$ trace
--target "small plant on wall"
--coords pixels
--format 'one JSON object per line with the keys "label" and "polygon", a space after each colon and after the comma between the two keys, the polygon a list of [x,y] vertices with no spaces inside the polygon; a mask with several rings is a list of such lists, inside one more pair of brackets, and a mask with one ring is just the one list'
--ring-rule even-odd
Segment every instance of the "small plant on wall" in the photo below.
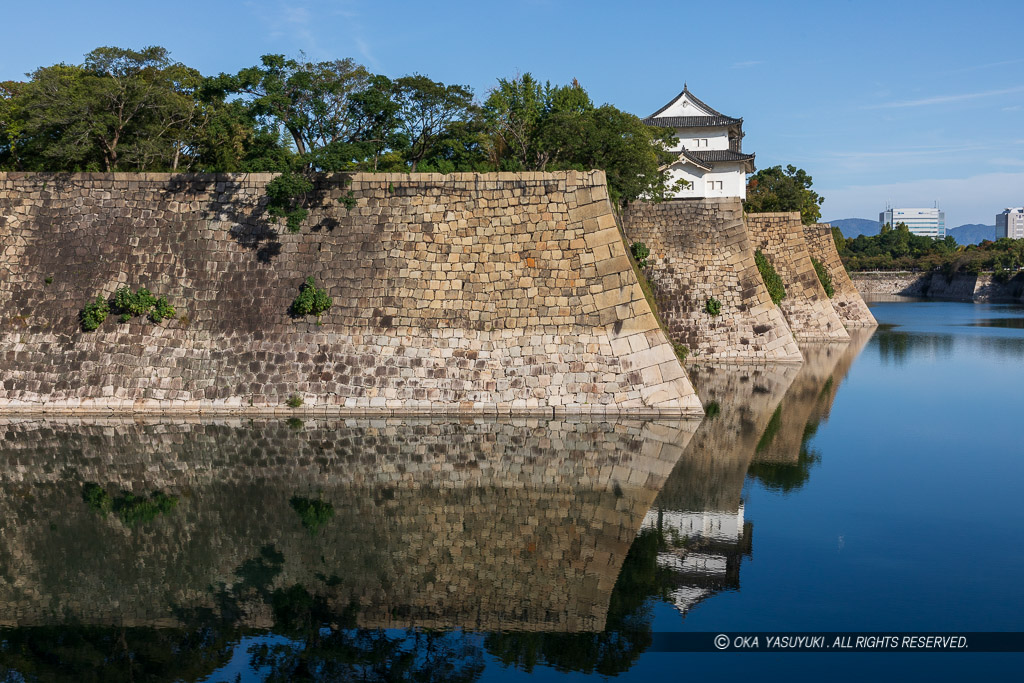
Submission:
{"label": "small plant on wall", "polygon": [[678,342],[673,342],[672,345],[675,353],[680,362],[685,361],[691,351],[684,345]]}
{"label": "small plant on wall", "polygon": [[101,296],[97,296],[94,301],[87,303],[80,314],[82,328],[86,331],[95,331],[107,317],[110,311],[109,303]]}
{"label": "small plant on wall", "polygon": [[98,295],[94,301],[86,304],[80,315],[83,331],[95,331],[112,311],[117,314],[121,323],[127,323],[135,316],[146,315],[154,323],[160,324],[164,319],[173,318],[177,312],[165,297],[155,297],[145,286],[134,293],[127,285],[117,289],[111,302]]}
{"label": "small plant on wall", "polygon": [[763,281],[774,304],[778,305],[782,299],[787,295],[782,280],[772,265],[759,249],[755,253],[755,262],[760,273]]}
{"label": "small plant on wall", "polygon": [[300,288],[300,292],[291,305],[291,315],[298,317],[313,315],[317,316],[317,324],[321,324],[321,315],[333,305],[332,297],[328,296],[327,291],[316,287],[313,276],[307,278]]}
{"label": "small plant on wall", "polygon": [[140,288],[137,292],[133,292],[129,287],[125,286],[116,290],[114,297],[114,307],[120,318],[120,322],[127,323],[134,316],[148,315],[151,321],[158,324],[167,318],[173,318],[176,313],[175,309],[165,297],[156,297],[145,287]]}
{"label": "small plant on wall", "polygon": [[721,311],[721,301],[713,297],[710,297],[706,303],[705,309],[708,314],[712,316],[716,316],[720,315]]}
{"label": "small plant on wall", "polygon": [[829,298],[833,297],[835,292],[831,276],[824,264],[813,257],[811,257],[811,261],[820,282],[826,293]]}
{"label": "small plant on wall", "polygon": [[646,268],[648,264],[647,259],[651,253],[649,249],[643,242],[635,242],[630,245],[630,250],[633,257],[637,264],[641,268]]}

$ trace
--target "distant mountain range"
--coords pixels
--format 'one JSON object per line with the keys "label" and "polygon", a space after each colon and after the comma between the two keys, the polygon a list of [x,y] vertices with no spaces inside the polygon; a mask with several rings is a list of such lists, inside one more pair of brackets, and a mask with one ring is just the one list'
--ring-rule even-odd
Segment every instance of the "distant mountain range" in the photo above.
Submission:
{"label": "distant mountain range", "polygon": [[[995,225],[966,224],[947,229],[947,234],[953,236],[960,245],[977,244],[986,239],[995,240]],[[870,236],[877,235],[879,231],[879,224],[877,220],[857,218],[843,219],[828,221],[833,227],[839,227],[845,237],[856,237],[862,234]]]}
{"label": "distant mountain range", "polygon": [[977,244],[984,240],[995,240],[995,225],[973,224],[966,224],[947,230],[947,234],[951,235],[957,240],[958,244],[964,245],[971,244]]}
{"label": "distant mountain range", "polygon": [[877,235],[880,227],[878,220],[855,218],[844,219],[828,221],[833,227],[839,227],[845,238],[856,237],[862,234],[869,236]]}

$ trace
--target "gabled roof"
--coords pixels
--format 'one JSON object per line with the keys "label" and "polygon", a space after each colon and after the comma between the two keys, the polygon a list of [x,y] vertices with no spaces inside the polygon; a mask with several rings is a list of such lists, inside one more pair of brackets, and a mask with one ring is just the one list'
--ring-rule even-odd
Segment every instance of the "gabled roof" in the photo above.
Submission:
{"label": "gabled roof", "polygon": [[705,116],[714,117],[722,117],[727,119],[732,118],[725,115],[709,106],[690,92],[687,85],[684,82],[684,90],[648,118],[656,118],[679,100],[685,98],[692,104],[698,108],[704,110]]}
{"label": "gabled roof", "polygon": [[663,171],[678,163],[689,164],[696,166],[707,172],[712,171],[712,166],[708,163],[704,162],[695,156],[692,152],[682,149],[678,154],[676,159],[660,167],[659,170]]}
{"label": "gabled roof", "polygon": [[715,162],[736,162],[743,163],[748,167],[747,172],[753,172],[755,155],[735,152],[728,150],[690,151],[683,149],[679,154],[676,160],[664,166],[661,170],[680,162],[691,164],[708,172],[713,171]]}

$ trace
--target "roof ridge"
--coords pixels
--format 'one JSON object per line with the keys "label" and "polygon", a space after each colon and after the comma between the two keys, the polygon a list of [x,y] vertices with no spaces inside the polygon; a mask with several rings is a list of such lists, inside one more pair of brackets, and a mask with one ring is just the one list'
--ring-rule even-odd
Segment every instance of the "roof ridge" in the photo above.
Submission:
{"label": "roof ridge", "polygon": [[688,86],[684,81],[684,89],[671,100],[657,111],[650,115],[648,118],[654,118],[656,117],[685,95],[689,97],[692,102],[708,110],[712,116],[726,116],[708,105],[704,102],[695,96],[692,92],[688,90]]}

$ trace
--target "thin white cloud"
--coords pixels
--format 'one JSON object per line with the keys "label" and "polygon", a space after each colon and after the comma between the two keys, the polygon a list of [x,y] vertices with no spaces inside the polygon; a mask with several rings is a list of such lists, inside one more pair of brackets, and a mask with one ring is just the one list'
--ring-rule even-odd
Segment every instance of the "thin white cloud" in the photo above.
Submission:
{"label": "thin white cloud", "polygon": [[1024,59],[1014,59],[969,66],[945,72],[948,74],[953,74],[962,73],[1001,66],[1004,66],[1018,64],[1024,62]]}
{"label": "thin white cloud", "polygon": [[735,69],[739,69],[748,68],[765,63],[763,60],[748,60],[746,61],[742,61],[732,64],[730,68]]}
{"label": "thin white cloud", "polygon": [[933,179],[816,189],[825,199],[824,208],[833,219],[849,217],[873,217],[883,210],[887,202],[900,206],[931,206],[935,200],[946,213],[946,225],[953,226],[969,223],[992,224],[997,213],[1007,206],[1019,206],[1021,202],[1021,190],[1024,186],[1024,172],[995,172],[960,178]]}
{"label": "thin white cloud", "polygon": [[982,151],[998,149],[1002,146],[987,144],[970,144],[968,145],[940,146],[918,146],[906,147],[881,151],[834,151],[825,155],[830,157],[852,161],[888,158],[907,159],[955,154],[966,152]]}
{"label": "thin white cloud", "polygon": [[913,100],[906,100],[889,102],[863,106],[862,109],[881,109],[914,107],[965,101],[1001,95],[1019,93],[1024,92],[1024,86],[1015,86],[1015,87],[979,92],[937,96]]}
{"label": "thin white cloud", "polygon": [[380,71],[381,67],[380,63],[374,55],[370,46],[369,43],[360,36],[356,36],[354,39],[355,44],[363,61],[375,71]]}
{"label": "thin white cloud", "polygon": [[989,163],[996,166],[1017,166],[1024,167],[1024,159],[1020,158],[1000,157],[989,159]]}

